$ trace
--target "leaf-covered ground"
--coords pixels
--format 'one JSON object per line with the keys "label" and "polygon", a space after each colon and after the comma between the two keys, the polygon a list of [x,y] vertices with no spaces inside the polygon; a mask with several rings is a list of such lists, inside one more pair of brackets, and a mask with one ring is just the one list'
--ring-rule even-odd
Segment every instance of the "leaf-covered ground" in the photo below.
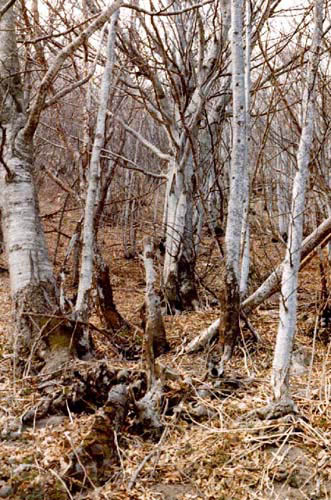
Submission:
{"label": "leaf-covered ground", "polygon": [[[260,420],[253,411],[266,405],[271,395],[270,380],[274,344],[277,328],[278,298],[274,297],[252,313],[250,320],[262,339],[259,344],[251,344],[248,333],[243,326],[243,341],[236,350],[226,376],[235,382],[215,389],[215,383],[207,375],[207,352],[190,355],[184,354],[184,345],[221,314],[221,307],[214,305],[215,300],[209,289],[217,295],[222,291],[222,260],[215,250],[211,253],[212,241],[206,237],[198,268],[201,283],[200,294],[206,305],[198,312],[164,318],[171,351],[160,358],[160,363],[177,373],[175,380],[168,382],[165,400],[173,401],[176,394],[180,395],[178,408],[171,412],[162,409],[164,429],[160,438],[154,440],[128,428],[117,434],[115,441],[118,460],[103,485],[96,485],[89,465],[79,464],[77,450],[88,435],[93,415],[85,413],[47,416],[26,425],[21,418],[39,403],[41,378],[33,377],[18,380],[13,369],[9,339],[12,334],[11,307],[9,295],[9,278],[7,273],[0,274],[0,302],[1,306],[0,337],[0,498],[29,500],[95,499],[162,499],[166,500],[203,499],[217,500],[226,499],[331,499],[331,362],[330,321],[321,328],[319,322],[321,302],[321,262],[330,281],[330,272],[325,255],[316,257],[301,274],[299,293],[298,330],[296,341],[297,354],[291,381],[294,398],[298,408],[298,415],[269,421]],[[134,324],[139,324],[139,307],[144,299],[144,270],[141,260],[126,260],[122,258],[121,235],[118,227],[106,230],[103,250],[111,269],[115,301],[122,315]],[[282,246],[267,240],[255,242],[252,281],[252,289],[281,258]],[[118,357],[101,334],[94,332],[96,344],[102,358],[115,367],[133,369],[142,368],[141,361],[126,361]],[[68,473],[75,462],[81,473],[75,484],[68,480]],[[76,222],[73,218],[67,220],[62,228],[63,233],[71,233]],[[59,215],[45,221],[46,230],[51,231],[57,225]],[[67,240],[63,237],[58,259],[59,265],[66,249]],[[48,232],[51,251],[56,247],[56,233]],[[96,326],[102,326],[95,315],[92,320]],[[3,255],[0,265],[7,266]],[[189,391],[190,397],[185,398],[185,391]],[[41,213],[47,213],[45,204]]]}

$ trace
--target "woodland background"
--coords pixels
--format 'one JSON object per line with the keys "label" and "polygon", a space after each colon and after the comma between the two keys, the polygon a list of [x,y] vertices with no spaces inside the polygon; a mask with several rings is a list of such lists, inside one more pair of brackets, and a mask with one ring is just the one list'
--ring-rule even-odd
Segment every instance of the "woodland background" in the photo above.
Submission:
{"label": "woodland background", "polygon": [[[0,443],[0,497],[18,499],[110,498],[121,499],[239,499],[331,499],[330,255],[331,220],[330,77],[330,8],[328,0],[291,5],[281,0],[235,1],[113,2],[0,1],[1,59],[1,196],[3,251],[1,256]],[[299,300],[292,316],[296,335],[288,350],[289,392],[281,407],[268,405],[277,398],[270,382],[281,305],[288,312],[278,267],[292,251],[293,189],[309,98],[314,95],[313,132],[307,163],[309,169],[303,221],[303,237],[315,241],[304,255],[296,291]],[[235,42],[229,26],[237,7],[242,13],[242,80],[245,96],[244,117],[236,120],[233,60]],[[232,237],[238,241],[237,263],[243,277],[236,290],[242,311],[235,310],[233,354],[224,358],[227,332],[221,319],[229,316]],[[236,129],[244,133],[243,171],[233,169]],[[313,62],[317,6],[324,12],[315,74]],[[245,181],[230,203],[235,173]],[[278,269],[273,287],[263,296],[265,280]]]}

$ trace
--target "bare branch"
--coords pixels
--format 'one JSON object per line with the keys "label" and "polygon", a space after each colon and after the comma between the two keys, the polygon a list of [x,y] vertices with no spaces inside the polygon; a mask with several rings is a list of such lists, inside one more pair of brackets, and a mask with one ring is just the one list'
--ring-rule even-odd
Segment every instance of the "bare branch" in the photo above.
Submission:
{"label": "bare branch", "polygon": [[120,159],[131,164],[130,166],[128,165],[123,165],[119,164],[120,168],[125,168],[139,172],[144,174],[145,175],[153,177],[159,179],[167,179],[167,176],[164,174],[160,174],[145,170],[144,168],[138,166],[136,163],[129,159],[112,151],[103,149],[103,152],[107,153],[111,155],[115,156]]}
{"label": "bare branch", "polygon": [[164,160],[169,162],[171,160],[171,156],[165,153],[163,153],[155,146],[146,139],[139,133],[133,129],[125,123],[118,117],[113,114],[112,112],[108,111],[107,114],[113,118],[121,124],[125,129],[127,131],[131,134],[135,136],[141,143],[149,149],[160,158]]}
{"label": "bare branch", "polygon": [[138,12],[141,13],[148,15],[152,17],[159,16],[157,17],[164,16],[173,16],[178,15],[194,10],[198,9],[204,6],[209,4],[214,3],[215,0],[207,0],[207,1],[179,10],[171,12],[167,11],[172,4],[169,5],[165,8],[155,12],[146,10],[138,6],[129,4],[123,4],[123,7],[129,8]]}
{"label": "bare branch", "polygon": [[42,36],[29,40],[24,40],[23,44],[33,44],[37,43],[41,41],[49,40],[50,39],[64,36],[74,31],[78,28],[89,22],[97,17],[97,15],[96,15],[91,16],[91,17],[76,25],[63,32],[58,33],[54,33]]}
{"label": "bare branch", "polygon": [[16,1],[17,0],[9,0],[5,5],[0,11],[0,18],[13,6]]}
{"label": "bare branch", "polygon": [[93,75],[95,71],[99,57],[101,52],[101,47],[102,49],[104,35],[106,30],[105,31],[105,27],[102,32],[99,47],[90,71],[86,76],[75,83],[69,87],[63,89],[50,99],[44,103],[44,109],[56,103],[59,99],[72,92],[72,91],[86,83]]}
{"label": "bare branch", "polygon": [[40,85],[38,92],[30,110],[27,122],[24,131],[25,140],[30,140],[33,136],[38,124],[40,115],[43,109],[44,104],[47,92],[49,88],[65,60],[95,32],[103,26],[113,13],[123,5],[123,0],[116,0],[112,5],[103,10],[103,12],[78,36],[71,43],[61,50],[46,73]]}

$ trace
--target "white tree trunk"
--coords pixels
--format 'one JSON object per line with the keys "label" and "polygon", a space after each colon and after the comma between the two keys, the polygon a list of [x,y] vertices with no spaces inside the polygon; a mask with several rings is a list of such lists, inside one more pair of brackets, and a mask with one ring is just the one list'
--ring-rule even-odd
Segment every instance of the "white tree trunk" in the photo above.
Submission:
{"label": "white tree trunk", "polygon": [[181,165],[174,163],[169,165],[169,175],[167,191],[167,211],[165,257],[164,261],[163,278],[164,294],[170,310],[174,313],[187,309],[198,309],[198,298],[196,289],[194,273],[195,261],[195,255],[193,235],[193,188],[192,184],[193,170],[190,157],[186,162],[184,160]]}
{"label": "white tree trunk", "polygon": [[280,153],[277,159],[277,196],[278,218],[278,226],[279,232],[284,241],[286,242],[288,238],[288,233],[289,215],[290,207],[289,200],[290,196],[289,189],[289,172],[285,162],[284,153]]}
{"label": "white tree trunk", "polygon": [[226,274],[225,293],[225,311],[220,330],[223,353],[218,375],[222,375],[224,368],[224,363],[230,359],[234,346],[239,334],[240,298],[240,261],[241,235],[243,220],[244,181],[246,164],[246,115],[245,94],[243,36],[242,10],[243,0],[231,0],[231,38],[232,72],[233,114],[233,136],[230,181],[230,193],[228,207],[228,214],[225,237]]}
{"label": "white tree trunk", "polygon": [[246,8],[245,59],[245,96],[246,118],[246,142],[245,161],[246,167],[244,170],[244,198],[243,215],[242,238],[241,237],[242,255],[240,281],[240,293],[241,299],[245,297],[247,293],[249,271],[250,265],[250,224],[249,220],[250,198],[250,179],[249,162],[250,126],[250,105],[251,101],[250,97],[251,83],[251,5],[250,0],[246,0],[245,4]]}
{"label": "white tree trunk", "polygon": [[83,243],[81,268],[76,307],[76,312],[79,317],[85,320],[88,315],[90,293],[92,286],[95,237],[94,224],[95,209],[98,197],[100,177],[100,156],[104,141],[106,115],[112,79],[113,69],[115,58],[115,44],[116,30],[119,14],[119,8],[112,14],[109,30],[107,48],[107,58],[100,93],[99,107],[97,117],[95,136],[92,152],[90,168],[88,178],[88,189],[85,209],[85,213],[83,231]]}
{"label": "white tree trunk", "polygon": [[287,405],[292,405],[289,384],[289,375],[291,356],[296,326],[297,295],[298,275],[300,264],[300,257],[303,229],[303,223],[305,204],[305,193],[309,170],[310,151],[312,143],[315,106],[315,83],[317,76],[322,33],[323,5],[323,0],[316,0],[314,7],[314,32],[306,86],[303,101],[303,124],[297,157],[297,171],[294,179],[289,229],[289,236],[282,277],[279,323],[272,372],[272,384],[275,402]]}
{"label": "white tree trunk", "polygon": [[151,238],[145,238],[144,245],[144,263],[146,279],[145,305],[146,309],[146,320],[144,346],[144,352],[147,371],[148,389],[156,382],[155,367],[155,358],[159,355],[170,349],[166,339],[166,334],[161,311],[161,304],[160,299],[155,290],[156,275],[153,262],[153,247]]}
{"label": "white tree trunk", "polygon": [[241,232],[243,217],[243,195],[244,187],[243,182],[246,166],[245,162],[246,156],[246,115],[245,92],[243,46],[242,35],[243,31],[242,18],[242,0],[232,0],[231,4],[232,10],[231,27],[232,79],[233,105],[233,138],[230,179],[230,195],[229,199],[227,224],[225,237],[226,251],[226,266],[230,281],[237,288],[239,284],[240,274],[240,252]]}
{"label": "white tree trunk", "polygon": [[[14,303],[17,324],[16,353],[19,358],[25,358],[24,362],[28,361],[32,339],[32,327],[24,311],[41,314],[52,311],[56,307],[57,295],[52,266],[49,259],[39,214],[39,209],[33,175],[33,147],[31,139],[27,141],[22,132],[27,119],[24,108],[23,97],[23,89],[21,84],[15,30],[15,20],[12,7],[0,18],[0,98],[2,105],[0,112],[0,140],[2,147],[0,170],[2,198],[2,220],[10,273],[11,292]],[[0,0],[0,8],[6,3]]]}

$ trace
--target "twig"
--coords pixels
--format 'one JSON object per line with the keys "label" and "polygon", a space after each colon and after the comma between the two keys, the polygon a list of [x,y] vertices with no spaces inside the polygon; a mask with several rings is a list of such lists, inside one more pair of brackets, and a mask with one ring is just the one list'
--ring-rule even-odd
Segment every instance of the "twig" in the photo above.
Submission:
{"label": "twig", "polygon": [[2,16],[13,6],[16,1],[17,0],[9,0],[0,11],[0,20]]}
{"label": "twig", "polygon": [[147,462],[152,458],[154,454],[158,452],[158,448],[161,444],[165,437],[167,433],[168,428],[165,428],[158,442],[155,446],[153,450],[147,455],[146,455],[133,474],[128,484],[128,491],[130,491],[133,487],[137,479],[139,474]]}
{"label": "twig", "polygon": [[55,471],[50,468],[51,469],[48,469],[56,478],[61,483],[65,490],[70,500],[74,500],[74,499],[71,494],[70,491],[67,486],[63,480]]}
{"label": "twig", "polygon": [[[91,328],[99,333],[103,334],[109,341],[109,331],[106,329],[101,329],[97,327],[93,324],[89,322],[85,322],[80,320],[73,319],[69,317],[61,315],[55,315],[43,313],[37,313],[30,311],[25,311],[21,314],[28,316],[32,316],[41,317],[52,319],[52,318],[57,319],[64,321],[68,321],[71,323],[75,323],[76,327],[77,325],[86,327]],[[139,331],[141,331],[141,329],[137,326],[134,327]],[[114,350],[116,354],[120,354],[116,351],[114,346]]]}
{"label": "twig", "polygon": [[152,17],[157,16],[174,16],[182,14],[199,8],[209,4],[213,3],[214,0],[207,0],[205,1],[200,3],[180,10],[167,12],[168,6],[158,11],[149,11],[138,6],[124,3],[122,6],[136,11]]}
{"label": "twig", "polygon": [[69,442],[73,452],[76,457],[77,460],[84,473],[84,479],[86,478],[90,483],[93,488],[96,489],[96,486],[91,479],[88,474],[85,467],[82,462],[76,449],[75,448],[73,443],[70,437],[68,432],[64,432],[65,437],[66,437]]}
{"label": "twig", "polygon": [[254,328],[243,310],[240,311],[240,316],[243,320],[245,323],[246,327],[250,330],[254,337],[256,341],[260,343],[261,342],[261,338],[259,334]]}
{"label": "twig", "polygon": [[120,463],[123,475],[124,478],[125,476],[125,470],[123,461],[122,456],[122,454],[119,446],[117,432],[118,431],[114,430],[114,440],[116,448]]}

